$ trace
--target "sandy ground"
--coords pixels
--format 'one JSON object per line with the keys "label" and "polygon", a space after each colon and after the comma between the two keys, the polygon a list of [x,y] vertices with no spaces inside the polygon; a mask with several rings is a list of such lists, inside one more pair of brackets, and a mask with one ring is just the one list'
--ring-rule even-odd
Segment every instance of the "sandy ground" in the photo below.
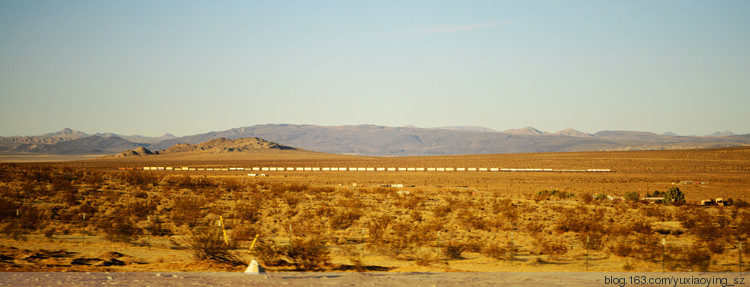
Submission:
{"label": "sandy ground", "polygon": [[0,286],[180,286],[327,286],[505,286],[727,286],[743,286],[750,285],[748,274],[728,273],[561,273],[527,273],[519,272],[497,273],[476,273],[456,272],[434,273],[389,273],[383,272],[361,273],[316,273],[292,272],[270,273],[258,275],[249,275],[237,272],[210,272],[160,273],[147,272],[133,273],[71,273],[67,272],[53,273],[45,272],[33,273],[3,273],[0,277]]}

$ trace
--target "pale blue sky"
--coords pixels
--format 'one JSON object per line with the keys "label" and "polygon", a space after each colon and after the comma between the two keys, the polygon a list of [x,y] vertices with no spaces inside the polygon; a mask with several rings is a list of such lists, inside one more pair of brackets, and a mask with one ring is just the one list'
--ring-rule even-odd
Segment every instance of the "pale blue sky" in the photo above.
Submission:
{"label": "pale blue sky", "polygon": [[552,132],[572,127],[588,133],[604,130],[634,130],[701,135],[727,129],[739,134],[750,132],[750,1],[262,1],[0,1],[0,136],[42,134],[68,127],[89,132],[154,135],[170,132],[179,136],[267,123],[330,125],[367,124],[428,127],[456,125],[475,125],[501,130],[531,126]]}

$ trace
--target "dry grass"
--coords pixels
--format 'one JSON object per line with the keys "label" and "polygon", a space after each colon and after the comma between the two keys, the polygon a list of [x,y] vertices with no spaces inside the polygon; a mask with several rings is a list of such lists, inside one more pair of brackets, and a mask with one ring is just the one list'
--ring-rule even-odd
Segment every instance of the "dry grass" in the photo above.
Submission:
{"label": "dry grass", "polygon": [[[202,260],[237,261],[225,255],[206,255],[216,250],[249,244],[257,234],[262,240],[253,251],[269,268],[309,270],[336,268],[336,258],[346,258],[346,264],[355,262],[340,250],[359,249],[364,228],[367,257],[354,266],[363,271],[370,257],[383,256],[389,262],[412,262],[429,266],[443,259],[457,264],[485,257],[506,265],[511,256],[536,268],[551,268],[549,262],[582,261],[580,254],[586,249],[621,262],[617,266],[649,265],[661,260],[663,238],[671,243],[669,251],[675,262],[673,270],[729,268],[712,262],[731,262],[736,250],[736,242],[750,237],[750,210],[743,206],[696,207],[697,200],[715,197],[733,198],[737,202],[749,200],[750,148],[689,151],[575,153],[405,158],[370,158],[314,155],[307,158],[272,158],[259,160],[162,162],[157,163],[100,161],[47,164],[0,164],[0,216],[3,232],[13,238],[40,236],[52,241],[66,233],[81,234],[83,213],[87,213],[86,234],[132,245],[143,245],[144,236],[199,239],[213,233],[207,241],[195,241],[190,249]],[[473,166],[568,168],[612,168],[614,173],[389,172],[277,172],[264,179],[246,178],[242,172],[156,171],[112,171],[125,164],[188,166]],[[655,190],[666,191],[682,180],[707,181],[706,185],[679,185],[689,204],[681,206],[642,203],[633,199]],[[220,215],[231,240],[229,247],[216,242]],[[625,201],[595,200],[593,193],[627,197]],[[383,188],[381,184],[403,183],[411,188]],[[202,228],[206,233],[191,233]]]}

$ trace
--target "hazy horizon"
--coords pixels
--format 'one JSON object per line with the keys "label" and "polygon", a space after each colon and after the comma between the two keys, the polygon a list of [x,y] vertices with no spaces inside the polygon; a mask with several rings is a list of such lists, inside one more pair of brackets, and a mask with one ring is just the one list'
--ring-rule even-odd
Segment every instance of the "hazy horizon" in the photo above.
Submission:
{"label": "hazy horizon", "polygon": [[[158,134],[126,134],[109,131],[89,131],[67,127],[55,131],[51,131],[37,134],[20,135],[20,134],[5,136],[3,137],[24,136],[38,136],[55,133],[68,129],[75,131],[83,132],[89,135],[104,134],[116,134],[122,136],[132,136],[159,137],[169,135],[176,137],[180,137],[189,136],[214,132],[219,132],[237,128],[251,127],[257,125],[246,125],[220,130],[208,130],[191,134],[176,134],[169,132],[165,132]],[[409,124],[402,126],[388,126],[386,127],[400,128],[404,128],[408,127],[413,128],[428,129],[451,128],[467,127],[484,128],[488,127],[474,126],[458,126],[426,127],[421,127]],[[650,131],[640,130],[612,130],[588,131],[572,128],[583,133],[594,134],[598,132],[615,131],[649,132],[656,134],[665,134],[671,132],[658,133]],[[674,133],[678,136],[696,136],[700,137],[704,136],[708,136],[714,133],[731,132],[737,135],[746,135],[741,133],[737,133],[729,130],[718,130],[708,134],[680,134]],[[259,125],[309,125],[311,124],[288,123],[267,123],[263,124],[256,124]],[[529,126],[502,130],[494,130],[494,132],[505,132],[511,130],[518,130],[526,128],[536,128]],[[384,126],[386,125],[370,124],[345,124],[336,126],[352,126],[363,125]],[[541,132],[545,132],[554,133],[563,131],[571,128],[566,128],[566,129],[552,131],[537,129]],[[321,125],[311,125],[314,126],[323,126]]]}
{"label": "hazy horizon", "polygon": [[529,126],[551,133],[569,128],[589,133],[612,130],[704,135],[727,130],[740,134],[749,134],[750,80],[750,34],[744,30],[750,26],[750,1],[638,1],[616,2],[584,1],[387,1],[383,2],[309,1],[198,2],[0,1],[0,136],[39,135],[69,128],[89,133],[108,132],[126,135],[160,136],[166,133],[183,136],[268,123],[307,124],[325,126],[368,124],[399,127],[410,125],[425,128],[451,126],[479,126],[501,131]]}

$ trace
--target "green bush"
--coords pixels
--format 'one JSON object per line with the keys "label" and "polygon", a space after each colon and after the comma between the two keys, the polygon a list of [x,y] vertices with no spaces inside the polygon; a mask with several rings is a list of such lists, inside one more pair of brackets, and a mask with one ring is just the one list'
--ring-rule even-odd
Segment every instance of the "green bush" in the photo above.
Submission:
{"label": "green bush", "polygon": [[638,193],[639,192],[632,191],[630,192],[626,192],[623,197],[624,197],[625,200],[628,201],[636,202],[640,200]]}
{"label": "green bush", "polygon": [[664,203],[678,203],[685,202],[684,193],[681,191],[676,187],[672,187],[665,193],[664,194]]}

